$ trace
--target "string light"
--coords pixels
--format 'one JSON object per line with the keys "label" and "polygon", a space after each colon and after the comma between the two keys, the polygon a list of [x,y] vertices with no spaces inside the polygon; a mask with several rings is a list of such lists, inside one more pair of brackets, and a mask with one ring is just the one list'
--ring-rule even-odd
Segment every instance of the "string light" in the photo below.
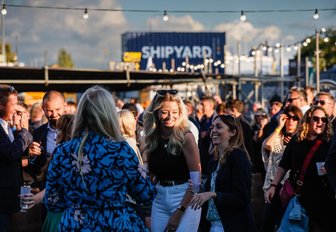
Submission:
{"label": "string light", "polygon": [[1,13],[2,15],[6,15],[7,13],[6,5],[4,4],[3,3]]}
{"label": "string light", "polygon": [[242,22],[245,22],[247,18],[246,17],[243,10],[242,12],[241,10],[241,14],[240,19]]}
{"label": "string light", "polygon": [[163,22],[164,20],[165,22],[169,20],[169,18],[166,10],[164,10],[163,18]]}
{"label": "string light", "polygon": [[329,37],[326,37],[322,40],[327,43],[328,41],[329,43]]}
{"label": "string light", "polygon": [[307,38],[306,41],[306,43],[310,44],[309,43],[311,42],[311,38]]}
{"label": "string light", "polygon": [[315,13],[314,13],[313,17],[316,21],[319,17],[319,14],[317,9],[315,9]]}
{"label": "string light", "polygon": [[85,20],[89,18],[88,10],[86,7],[84,11],[83,17]]}

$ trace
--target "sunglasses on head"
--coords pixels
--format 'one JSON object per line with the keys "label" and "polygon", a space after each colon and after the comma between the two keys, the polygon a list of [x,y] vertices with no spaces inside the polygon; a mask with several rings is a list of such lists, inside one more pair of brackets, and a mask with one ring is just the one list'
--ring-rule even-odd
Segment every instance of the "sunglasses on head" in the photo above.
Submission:
{"label": "sunglasses on head", "polygon": [[288,97],[287,102],[291,103],[295,100],[300,98],[298,97],[294,98],[289,98]]}
{"label": "sunglasses on head", "polygon": [[314,105],[318,105],[318,104],[322,105],[322,106],[326,104],[326,101],[324,100],[315,100],[314,103]]}
{"label": "sunglasses on head", "polygon": [[178,92],[178,90],[171,89],[173,90],[158,90],[157,93],[158,94],[161,96],[163,96],[167,94],[168,93],[171,95],[176,95]]}
{"label": "sunglasses on head", "polygon": [[319,122],[321,119],[322,123],[327,123],[328,122],[328,118],[327,117],[323,117],[313,116],[312,119],[313,122]]}
{"label": "sunglasses on head", "polygon": [[10,86],[6,88],[1,88],[1,91],[8,91],[10,93],[16,93],[17,92],[15,88],[12,86]]}
{"label": "sunglasses on head", "polygon": [[293,119],[291,120],[298,121],[301,119],[296,115],[292,115],[294,116],[287,114],[286,115],[288,120]]}

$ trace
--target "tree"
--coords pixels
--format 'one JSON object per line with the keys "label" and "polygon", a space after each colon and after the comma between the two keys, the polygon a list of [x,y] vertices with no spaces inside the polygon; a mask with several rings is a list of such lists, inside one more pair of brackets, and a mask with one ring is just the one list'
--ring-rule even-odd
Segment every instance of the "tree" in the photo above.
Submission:
{"label": "tree", "polygon": [[62,48],[62,49],[59,50],[58,55],[58,63],[59,67],[68,68],[73,68],[74,66],[74,62],[73,64],[72,58],[70,54],[66,52],[66,50]]}
{"label": "tree", "polygon": [[[329,68],[336,64],[336,34],[336,30],[331,28],[328,28],[325,33],[321,33],[320,38],[319,44],[320,54],[320,64],[321,70],[324,70]],[[305,47],[303,46],[301,50],[301,57],[310,57],[313,63],[314,67],[316,67],[316,60],[315,56],[316,44],[316,38],[314,37],[315,38],[311,38],[311,42]],[[325,39],[327,36],[328,40]]]}
{"label": "tree", "polygon": [[[6,58],[6,63],[15,63],[17,60],[17,53],[16,55],[13,51],[12,53],[11,46],[11,45],[7,43],[5,44]],[[0,54],[2,54],[2,46],[0,46]]]}

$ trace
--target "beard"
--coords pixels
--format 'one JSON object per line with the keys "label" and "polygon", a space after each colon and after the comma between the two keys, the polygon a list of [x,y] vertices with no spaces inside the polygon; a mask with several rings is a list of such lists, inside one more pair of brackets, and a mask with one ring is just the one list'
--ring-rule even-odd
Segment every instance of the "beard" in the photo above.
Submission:
{"label": "beard", "polygon": [[55,129],[56,129],[57,121],[57,119],[52,118],[48,118],[49,121],[51,126]]}

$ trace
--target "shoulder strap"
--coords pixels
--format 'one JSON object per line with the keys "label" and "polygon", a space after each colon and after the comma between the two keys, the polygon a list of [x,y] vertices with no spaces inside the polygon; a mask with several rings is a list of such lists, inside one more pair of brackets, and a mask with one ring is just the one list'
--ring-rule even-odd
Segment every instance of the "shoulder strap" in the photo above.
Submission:
{"label": "shoulder strap", "polygon": [[321,145],[322,141],[321,139],[318,139],[310,150],[305,159],[303,164],[302,169],[301,169],[299,178],[296,183],[297,184],[296,193],[297,194],[299,194],[301,190],[303,183],[304,177],[311,160],[314,154],[320,145]]}

